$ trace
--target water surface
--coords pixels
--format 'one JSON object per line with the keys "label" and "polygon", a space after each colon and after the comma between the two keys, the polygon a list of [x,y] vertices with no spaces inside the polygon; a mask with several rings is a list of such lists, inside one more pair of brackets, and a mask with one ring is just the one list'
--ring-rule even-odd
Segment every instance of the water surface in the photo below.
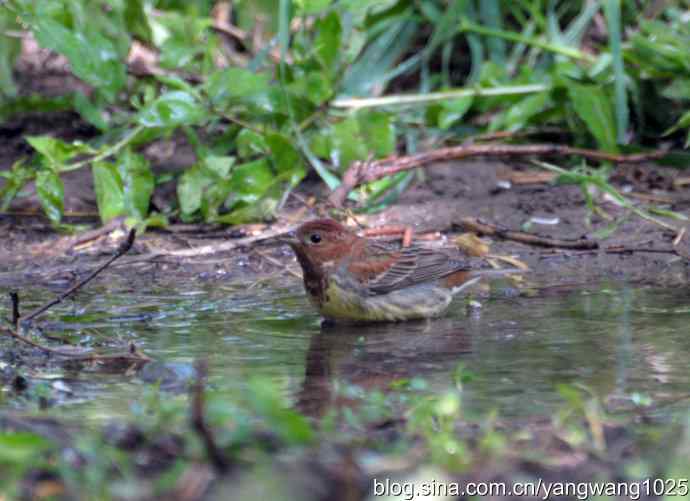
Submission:
{"label": "water surface", "polygon": [[[464,385],[463,402],[467,413],[479,415],[494,409],[505,419],[550,415],[563,401],[558,389],[561,384],[583,385],[606,402],[660,401],[684,396],[690,384],[690,295],[688,289],[635,288],[624,284],[597,286],[575,290],[543,289],[533,297],[507,297],[499,292],[480,300],[481,308],[468,310],[466,300],[457,299],[447,317],[431,321],[322,329],[318,317],[307,303],[300,284],[293,278],[272,282],[234,284],[216,280],[138,279],[136,285],[123,278],[112,277],[94,282],[73,299],[55,307],[42,320],[46,331],[78,343],[99,344],[101,349],[124,346],[131,340],[157,363],[137,374],[103,374],[95,371],[31,370],[28,375],[67,390],[58,407],[59,414],[98,421],[126,415],[149,381],[163,377],[162,386],[173,393],[182,391],[196,359],[208,359],[210,383],[231,393],[241,392],[251,376],[260,375],[273,379],[294,402],[325,402],[331,397],[328,383],[337,380],[370,388],[385,388],[398,378],[425,377],[431,393],[450,388],[458,365],[472,378]],[[65,286],[58,283],[52,290],[34,287],[22,291],[25,312]],[[687,409],[688,401],[680,399],[678,404],[666,408],[665,412]]]}

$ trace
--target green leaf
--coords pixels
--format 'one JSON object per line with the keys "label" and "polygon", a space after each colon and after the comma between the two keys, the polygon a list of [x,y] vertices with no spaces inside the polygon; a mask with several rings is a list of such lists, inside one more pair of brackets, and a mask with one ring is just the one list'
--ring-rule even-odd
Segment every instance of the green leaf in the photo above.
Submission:
{"label": "green leaf", "polygon": [[331,4],[331,0],[295,0],[295,3],[303,14],[309,15],[312,14],[317,14],[321,12],[327,8]]}
{"label": "green leaf", "polygon": [[82,93],[76,92],[73,96],[73,104],[74,108],[81,116],[86,121],[102,131],[106,131],[108,129],[108,125],[104,118],[103,110],[92,102],[91,100]]}
{"label": "green leaf", "polygon": [[25,139],[43,158],[45,166],[57,172],[67,170],[69,170],[69,166],[65,164],[69,160],[80,154],[89,153],[94,153],[94,150],[86,144],[76,141],[70,144],[59,139],[48,136],[26,136]]}
{"label": "green leaf", "polygon": [[251,104],[267,109],[271,107],[269,92],[271,88],[269,75],[252,72],[243,68],[233,67],[213,72],[204,85],[205,91],[214,107],[224,109],[240,103]]}
{"label": "green leaf", "polygon": [[233,170],[230,182],[230,186],[233,194],[233,203],[239,201],[250,203],[256,202],[272,183],[274,176],[267,159],[261,159],[255,161],[237,165]]}
{"label": "green leaf", "polygon": [[141,155],[135,154],[128,147],[118,158],[116,166],[122,183],[124,207],[124,213],[139,220],[145,219],[148,214],[149,210],[150,199],[154,189],[154,177],[150,169],[148,161]]}
{"label": "green leaf", "polygon": [[690,128],[690,109],[684,113],[675,124],[661,135],[666,136],[680,129],[685,128]]}
{"label": "green leaf", "polygon": [[245,128],[241,130],[237,136],[236,143],[238,155],[242,157],[250,157],[259,154],[264,154],[269,149],[264,136],[250,129]]}
{"label": "green leaf", "polygon": [[26,432],[2,432],[0,435],[0,464],[8,465],[23,465],[50,447],[53,443],[41,436]]}
{"label": "green leaf", "polygon": [[125,207],[124,192],[122,180],[116,166],[107,162],[94,162],[92,166],[92,172],[99,214],[102,222],[104,223],[124,213]]}
{"label": "green leaf", "polygon": [[109,101],[113,102],[118,92],[126,82],[126,67],[120,59],[114,43],[97,32],[77,32],[71,31],[57,21],[46,16],[39,16],[33,19],[33,31],[41,46],[63,54],[69,60],[71,71],[78,77],[99,90]]}
{"label": "green leaf", "polygon": [[301,155],[290,142],[285,137],[278,134],[269,134],[265,137],[267,145],[271,152],[276,171],[279,173],[299,169],[303,170],[304,166]]}
{"label": "green leaf", "polygon": [[24,165],[24,159],[20,159],[12,165],[11,171],[0,171],[0,176],[6,179],[0,191],[0,211],[6,211],[17,194],[34,176],[34,170],[29,168]]}
{"label": "green leaf", "polygon": [[234,162],[234,157],[207,155],[196,165],[184,172],[177,185],[178,200],[184,217],[188,219],[199,210],[203,216],[206,221],[216,220],[218,209],[229,196],[231,189],[230,173]]}
{"label": "green leaf", "polygon": [[618,148],[616,142],[616,129],[611,102],[609,97],[602,88],[596,85],[588,85],[576,83],[568,83],[568,90],[574,109],[578,116],[582,119],[602,150],[610,152],[617,152]]}
{"label": "green leaf", "polygon": [[302,444],[310,442],[313,438],[313,431],[307,419],[288,407],[276,385],[266,378],[251,378],[248,383],[248,398],[252,407],[258,415],[266,420],[269,426],[277,432],[285,442],[292,444]]}
{"label": "green leaf", "polygon": [[183,125],[194,125],[199,123],[207,118],[207,113],[202,104],[198,102],[194,95],[183,91],[171,91],[160,96],[141,111],[138,118],[138,123],[146,127],[175,127]]}
{"label": "green leaf", "polygon": [[523,98],[510,106],[504,115],[500,115],[502,119],[491,123],[490,131],[502,130],[511,131],[517,131],[529,124],[531,118],[545,110],[551,103],[548,93],[537,93]]}
{"label": "green leaf", "polygon": [[390,155],[395,149],[395,139],[396,141],[395,129],[390,114],[381,112],[369,111],[360,111],[357,114],[361,138],[365,141],[369,151],[367,153],[372,153],[377,157],[382,157]]}
{"label": "green leaf", "polygon": [[190,216],[201,209],[203,195],[206,188],[211,184],[212,180],[204,172],[201,166],[196,165],[186,170],[180,178],[177,185],[177,192],[180,208],[184,216]]}
{"label": "green leaf", "polygon": [[124,16],[127,28],[132,34],[145,41],[150,42],[152,38],[152,33],[144,7],[144,0],[126,0],[125,5]]}
{"label": "green leaf", "polygon": [[338,170],[346,170],[355,160],[362,160],[366,159],[368,153],[367,148],[360,135],[359,123],[355,117],[350,117],[337,123],[332,127],[331,144],[332,148],[331,155],[333,162]]}
{"label": "green leaf", "polygon": [[339,15],[335,11],[318,21],[316,26],[318,33],[314,42],[317,58],[324,68],[332,72],[336,69],[335,65],[340,51],[342,31]]}
{"label": "green leaf", "polygon": [[443,101],[441,104],[442,109],[438,116],[438,126],[442,129],[446,130],[452,125],[463,118],[474,102],[474,96],[467,96],[461,98]]}
{"label": "green leaf", "polygon": [[36,176],[36,188],[39,199],[44,211],[49,219],[54,225],[58,225],[61,220],[64,208],[64,186],[59,176],[55,171],[48,169],[40,169]]}

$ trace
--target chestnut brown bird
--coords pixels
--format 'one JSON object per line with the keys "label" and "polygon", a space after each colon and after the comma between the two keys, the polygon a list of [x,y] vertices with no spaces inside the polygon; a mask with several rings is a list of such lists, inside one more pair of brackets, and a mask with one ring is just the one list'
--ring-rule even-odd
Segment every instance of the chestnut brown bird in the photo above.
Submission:
{"label": "chestnut brown bird", "polygon": [[297,229],[293,237],[280,239],[292,248],[303,270],[304,287],[311,302],[327,320],[364,322],[385,321],[397,321],[435,317],[444,313],[457,293],[478,281],[483,276],[519,272],[515,269],[499,270],[476,269],[467,259],[454,258],[441,251],[414,245],[405,247],[362,237],[332,219],[319,219],[306,222]]}

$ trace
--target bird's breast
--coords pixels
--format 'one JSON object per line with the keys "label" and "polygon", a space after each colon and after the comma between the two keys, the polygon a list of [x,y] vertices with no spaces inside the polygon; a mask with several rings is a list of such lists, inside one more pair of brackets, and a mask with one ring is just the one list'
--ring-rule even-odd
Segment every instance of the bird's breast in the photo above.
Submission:
{"label": "bird's breast", "polygon": [[434,317],[443,313],[447,308],[452,300],[452,293],[446,288],[425,284],[378,295],[368,295],[365,290],[355,285],[348,280],[342,280],[336,276],[329,279],[320,301],[311,300],[325,318],[337,320],[362,321],[398,321]]}

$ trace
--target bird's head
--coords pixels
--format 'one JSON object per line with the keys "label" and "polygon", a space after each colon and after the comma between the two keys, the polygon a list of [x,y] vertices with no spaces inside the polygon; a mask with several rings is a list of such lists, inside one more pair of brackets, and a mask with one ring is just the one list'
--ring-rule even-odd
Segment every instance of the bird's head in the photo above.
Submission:
{"label": "bird's head", "polygon": [[360,238],[354,232],[332,219],[318,219],[304,223],[294,232],[294,236],[281,239],[285,243],[289,244],[297,256],[303,268],[305,268],[305,259],[313,266],[320,266],[327,262],[339,260],[350,252],[354,243]]}

